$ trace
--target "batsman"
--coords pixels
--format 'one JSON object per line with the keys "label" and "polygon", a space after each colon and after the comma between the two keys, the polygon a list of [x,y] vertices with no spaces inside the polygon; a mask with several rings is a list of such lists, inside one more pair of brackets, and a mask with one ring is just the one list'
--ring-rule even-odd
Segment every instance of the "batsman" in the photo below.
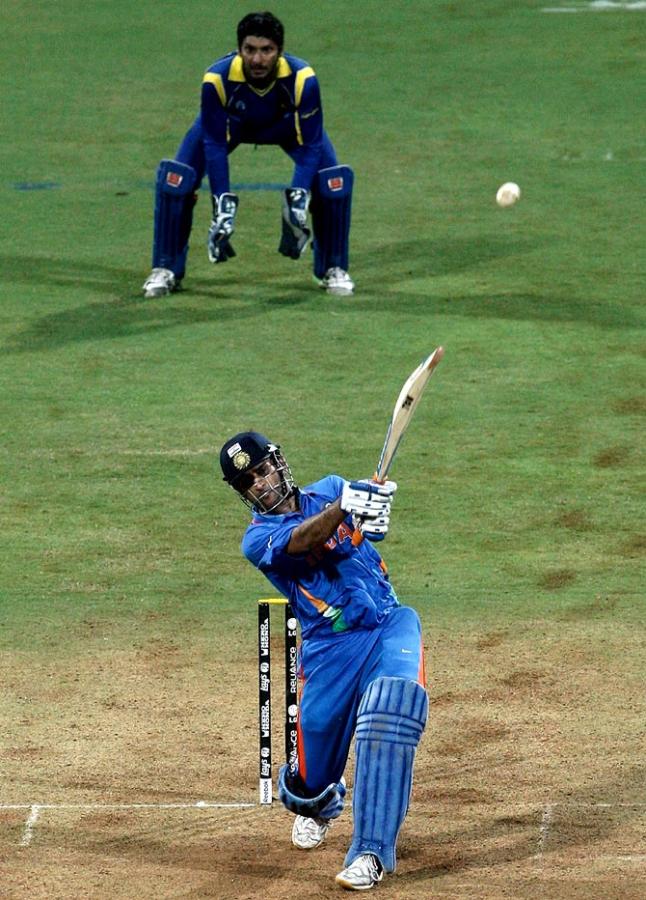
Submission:
{"label": "batsman", "polygon": [[200,111],[182,141],[174,159],[163,159],[157,169],[151,273],[142,287],[145,298],[163,297],[179,289],[185,275],[194,208],[203,178],[207,174],[212,200],[212,218],[206,242],[209,261],[218,265],[236,257],[232,242],[240,198],[231,189],[228,156],[241,144],[279,146],[294,162],[291,184],[281,194],[279,253],[297,261],[312,242],[314,275],[320,286],[333,295],[351,295],[355,287],[348,270],[353,170],[338,163],[336,151],[323,126],[323,114],[319,84],[315,72],[307,62],[284,52],[284,26],[271,12],[249,13],[237,25],[237,49],[220,58],[206,71],[202,81]]}
{"label": "batsman", "polygon": [[[298,849],[313,850],[324,841],[333,821],[343,810],[346,792],[344,773],[353,737],[355,742],[352,839],[336,882],[345,889],[369,890],[396,868],[396,843],[410,803],[415,753],[426,723],[428,702],[425,686],[421,624],[416,610],[400,604],[378,548],[388,534],[395,482],[348,481],[334,473],[299,489],[279,446],[257,431],[245,431],[227,440],[219,454],[224,478],[251,511],[252,517],[242,539],[242,553],[290,602],[301,628],[300,669],[302,682],[298,726],[298,766],[281,766],[278,783],[279,800],[295,815],[291,840]],[[358,526],[366,540],[352,541]]]}

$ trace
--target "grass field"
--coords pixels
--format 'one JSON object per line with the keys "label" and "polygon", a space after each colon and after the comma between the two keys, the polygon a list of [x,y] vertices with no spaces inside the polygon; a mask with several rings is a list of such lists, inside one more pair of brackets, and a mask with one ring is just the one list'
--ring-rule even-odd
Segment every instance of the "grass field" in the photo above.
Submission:
{"label": "grass field", "polygon": [[[387,890],[396,897],[642,897],[646,889],[644,506],[644,162],[644,7],[640,4],[550,3],[495,0],[452,2],[272,4],[286,26],[288,50],[311,61],[321,81],[327,124],[341,160],[356,169],[350,270],[358,287],[352,299],[327,298],[313,284],[308,264],[278,256],[279,194],[242,188],[233,262],[212,268],[203,249],[211,207],[205,190],[198,204],[185,292],[145,302],[139,289],[149,269],[154,173],[160,158],[172,155],[197,109],[201,73],[234,44],[235,24],[250,8],[240,2],[57,4],[9,0],[4,13],[4,96],[0,339],[1,499],[0,680],[0,895],[11,897],[289,897],[291,865],[302,896],[329,897],[344,842],[316,857],[290,861],[288,815],[245,807],[223,809],[202,828],[194,802],[255,804],[255,602],[268,588],[238,553],[247,514],[218,475],[217,449],[232,432],[252,427],[279,439],[300,484],[329,472],[363,478],[373,470],[393,402],[407,373],[439,343],[447,350],[392,469],[400,485],[385,554],[398,594],[423,616],[430,667],[431,712],[400,869]],[[240,185],[288,182],[290,162],[274,149],[241,147],[231,159],[233,180]],[[509,179],[521,184],[521,202],[503,211],[493,201],[498,185]],[[226,863],[226,834],[237,838],[239,853]],[[273,868],[253,862],[263,840]]]}

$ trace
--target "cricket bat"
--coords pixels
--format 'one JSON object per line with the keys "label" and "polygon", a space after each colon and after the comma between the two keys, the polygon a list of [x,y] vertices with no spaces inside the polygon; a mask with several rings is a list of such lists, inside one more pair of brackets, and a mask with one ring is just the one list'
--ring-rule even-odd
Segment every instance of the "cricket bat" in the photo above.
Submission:
{"label": "cricket bat", "polygon": [[[433,351],[409,376],[404,384],[396,401],[374,477],[375,481],[383,483],[387,480],[389,471],[402,439],[410,423],[413,413],[426,386],[430,377],[444,355],[444,349],[440,346]],[[353,545],[357,546],[364,540],[360,529],[356,529],[352,538]]]}

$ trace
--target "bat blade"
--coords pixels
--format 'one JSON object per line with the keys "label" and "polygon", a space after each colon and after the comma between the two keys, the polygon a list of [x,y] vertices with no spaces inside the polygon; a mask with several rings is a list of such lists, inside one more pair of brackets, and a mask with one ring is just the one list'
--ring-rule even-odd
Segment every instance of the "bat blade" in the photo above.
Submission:
{"label": "bat blade", "polygon": [[[403,436],[411,420],[412,415],[427,384],[430,377],[444,355],[444,349],[440,346],[433,351],[409,376],[402,388],[395,404],[375,474],[374,480],[382,483],[387,480],[388,473]],[[362,531],[358,528],[353,532],[352,540],[353,546],[358,546],[363,540]]]}
{"label": "bat blade", "polygon": [[412,418],[413,413],[433,372],[443,357],[444,351],[442,347],[438,347],[413,371],[404,384],[397,399],[388,428],[376,471],[376,481],[385,481],[402,438]]}

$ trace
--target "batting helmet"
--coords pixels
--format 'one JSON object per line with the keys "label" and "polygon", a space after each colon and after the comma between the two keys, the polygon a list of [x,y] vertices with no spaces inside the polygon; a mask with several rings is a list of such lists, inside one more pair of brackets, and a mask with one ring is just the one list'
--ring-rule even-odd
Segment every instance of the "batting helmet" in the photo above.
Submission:
{"label": "batting helmet", "polygon": [[[277,509],[284,501],[298,490],[288,465],[280,452],[280,447],[258,432],[248,431],[237,434],[225,443],[220,452],[220,463],[225,481],[236,490],[243,501],[250,509],[254,509],[267,513]],[[252,478],[243,476],[265,460],[269,460],[280,477],[280,485],[270,483],[268,478],[264,487],[252,489]]]}
{"label": "batting helmet", "polygon": [[224,444],[220,452],[220,463],[225,481],[234,487],[239,478],[249,469],[256,466],[279,448],[265,436],[255,431],[249,431],[236,434]]}

